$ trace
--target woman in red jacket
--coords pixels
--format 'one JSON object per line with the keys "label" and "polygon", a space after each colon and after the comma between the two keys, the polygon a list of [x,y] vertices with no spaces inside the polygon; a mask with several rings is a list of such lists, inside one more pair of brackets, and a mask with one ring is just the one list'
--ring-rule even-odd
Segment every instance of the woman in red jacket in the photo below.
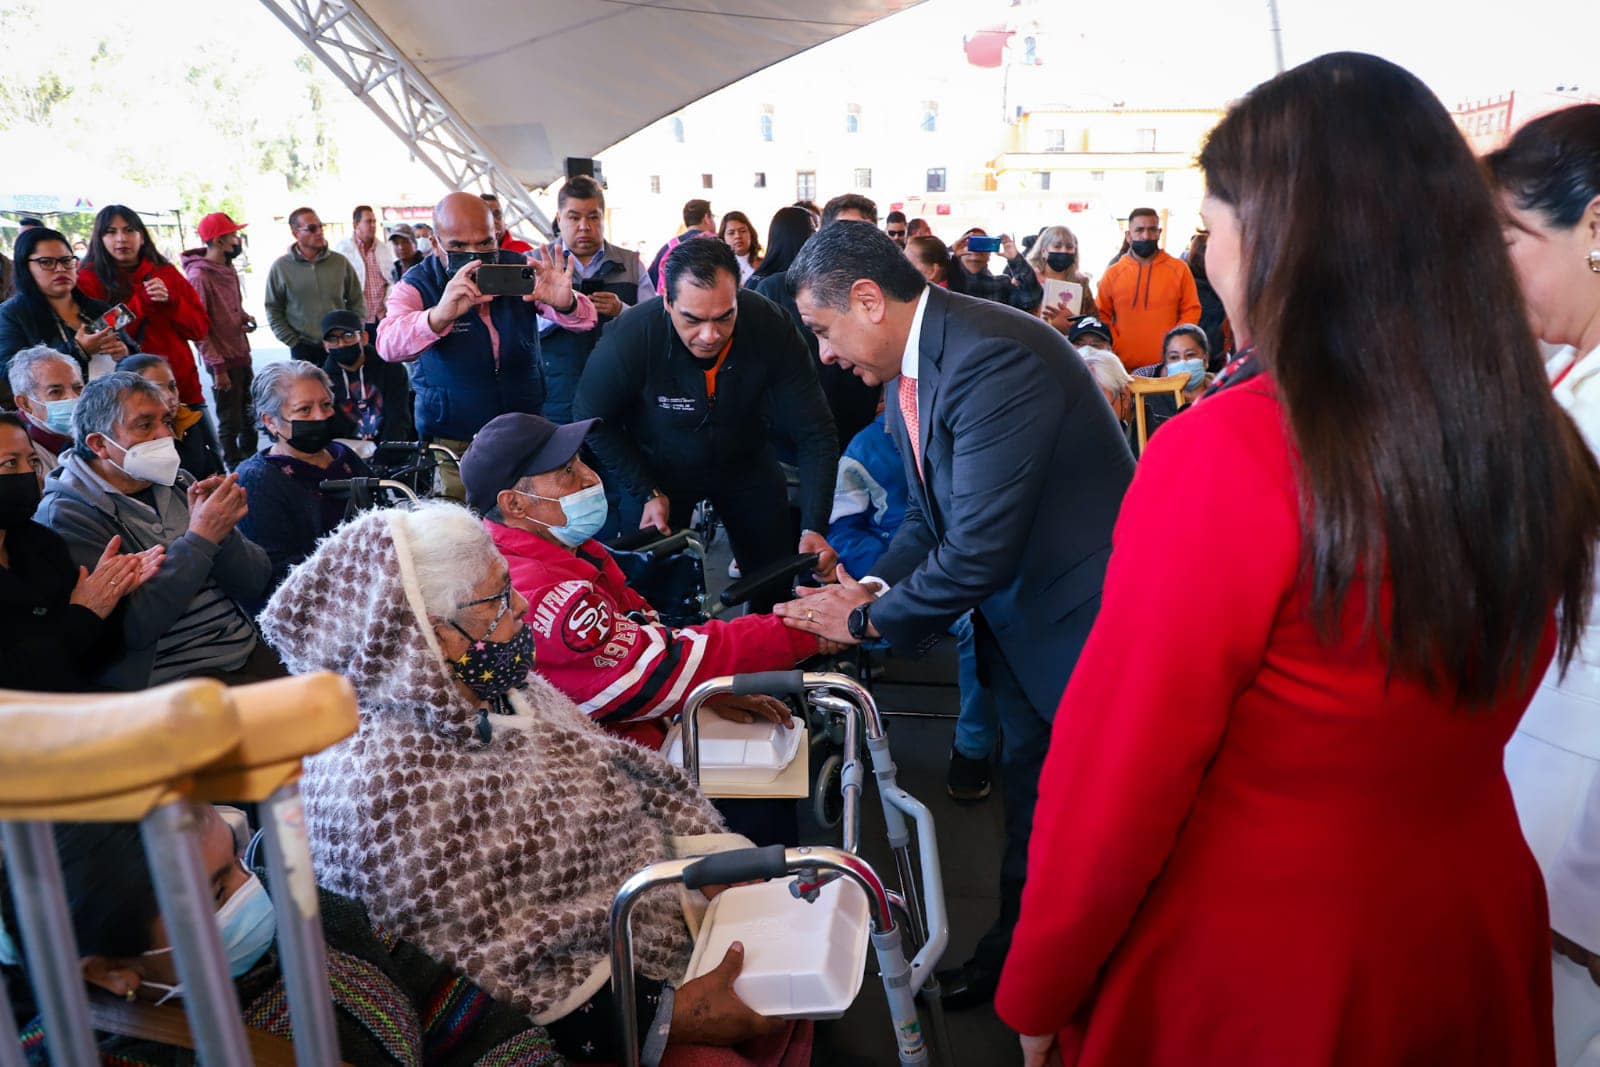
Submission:
{"label": "woman in red jacket", "polygon": [[[1060,705],[1042,778],[1022,912],[995,1001],[999,1015],[1022,1035],[1026,1062],[1092,1065],[1540,1065],[1553,1063],[1548,922],[1540,874],[1522,838],[1502,767],[1502,750],[1553,650],[1569,657],[1584,626],[1600,512],[1600,471],[1550,394],[1512,275],[1494,207],[1468,148],[1438,100],[1414,77],[1375,56],[1326,55],[1256,88],[1221,122],[1203,150],[1209,275],[1250,352],[1212,393],[1153,440],[1119,516],[1099,618]],[[1176,545],[1203,545],[1218,557],[1178,568],[1167,558]],[[1172,639],[1144,653],[1152,624]]]}
{"label": "woman in red jacket", "polygon": [[141,351],[161,356],[170,364],[179,387],[179,402],[195,410],[203,407],[203,396],[195,358],[188,343],[201,341],[210,331],[210,320],[198,295],[179,269],[170,264],[156,248],[139,214],[122,205],[108,205],[97,214],[84,263],[79,272],[79,288],[92,298],[126,305],[136,318],[126,331],[136,339]]}

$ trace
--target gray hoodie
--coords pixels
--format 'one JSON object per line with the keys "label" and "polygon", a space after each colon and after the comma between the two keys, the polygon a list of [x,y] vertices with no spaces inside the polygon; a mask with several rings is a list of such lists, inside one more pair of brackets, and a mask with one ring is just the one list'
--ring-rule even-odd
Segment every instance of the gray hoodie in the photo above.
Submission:
{"label": "gray hoodie", "polygon": [[[167,556],[157,574],[122,602],[108,623],[122,626],[124,654],[109,664],[97,682],[112,689],[135,690],[205,669],[230,670],[241,666],[257,642],[251,621],[235,602],[259,598],[267,590],[272,568],[266,552],[235,530],[219,545],[188,531],[189,511],[183,487],[153,486],[156,508],[112,488],[77,453],[69,452],[48,478],[35,520],[63,537],[75,564],[93,569],[111,536],[122,535],[122,552],[138,552],[162,543]],[[199,622],[205,627],[189,632]]]}

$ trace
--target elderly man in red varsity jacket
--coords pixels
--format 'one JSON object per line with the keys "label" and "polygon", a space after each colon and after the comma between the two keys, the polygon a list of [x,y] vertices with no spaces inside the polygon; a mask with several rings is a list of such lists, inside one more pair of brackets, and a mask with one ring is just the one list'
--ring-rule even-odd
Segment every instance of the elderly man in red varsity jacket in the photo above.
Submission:
{"label": "elderly man in red varsity jacket", "polygon": [[[461,476],[470,505],[486,518],[486,526],[509,566],[512,585],[529,603],[528,622],[534,634],[536,669],[607,729],[647,744],[659,743],[663,724],[679,713],[687,695],[705,679],[742,672],[787,669],[820,651],[817,639],[764,614],[676,629],[657,622],[653,607],[627,586],[621,571],[594,537],[605,521],[608,505],[600,478],[577,454],[593,419],[561,426],[535,415],[509,412],[486,423],[462,458]],[[747,722],[754,716],[788,722],[788,708],[772,698],[727,696],[709,705],[726,717]]]}

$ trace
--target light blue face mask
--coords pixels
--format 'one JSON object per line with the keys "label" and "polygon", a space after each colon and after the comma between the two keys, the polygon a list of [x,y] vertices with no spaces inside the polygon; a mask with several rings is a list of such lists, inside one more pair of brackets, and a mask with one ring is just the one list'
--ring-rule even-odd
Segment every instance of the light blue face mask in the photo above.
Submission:
{"label": "light blue face mask", "polygon": [[45,409],[43,423],[51,432],[64,436],[72,436],[72,415],[78,401],[75,396],[52,401],[32,401]]}
{"label": "light blue face mask", "polygon": [[1190,358],[1174,363],[1167,363],[1166,368],[1166,376],[1174,376],[1186,372],[1190,374],[1190,379],[1185,387],[1185,391],[1191,391],[1199,387],[1203,382],[1206,366],[1205,361],[1199,358]]}
{"label": "light blue face mask", "polygon": [[536,519],[530,520],[547,526],[552,536],[568,548],[576,548],[594,537],[604,525],[609,513],[609,507],[602,482],[559,498],[550,498],[517,490],[513,491],[530,498],[551,501],[559,504],[567,521],[564,526],[553,526]]}
{"label": "light blue face mask", "polygon": [[[230,976],[236,979],[250,971],[273,943],[276,931],[275,915],[271,900],[259,878],[252,873],[215,914],[229,966]],[[158,1005],[183,996],[183,982],[173,985],[146,981],[141,984],[165,991]],[[172,951],[171,946],[142,953],[145,956],[163,955]]]}

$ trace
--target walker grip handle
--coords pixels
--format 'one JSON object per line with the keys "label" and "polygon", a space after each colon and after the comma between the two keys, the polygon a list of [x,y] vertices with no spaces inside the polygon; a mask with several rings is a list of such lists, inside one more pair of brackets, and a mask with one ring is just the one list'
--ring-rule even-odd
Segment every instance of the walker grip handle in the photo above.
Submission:
{"label": "walker grip handle", "polygon": [[732,677],[732,693],[739,695],[765,695],[802,697],[805,691],[803,671],[798,670],[743,673]]}
{"label": "walker grip handle", "polygon": [[684,886],[691,890],[714,885],[731,885],[783,877],[788,872],[784,845],[776,844],[763,847],[729,850],[702,858],[684,870],[682,880]]}

